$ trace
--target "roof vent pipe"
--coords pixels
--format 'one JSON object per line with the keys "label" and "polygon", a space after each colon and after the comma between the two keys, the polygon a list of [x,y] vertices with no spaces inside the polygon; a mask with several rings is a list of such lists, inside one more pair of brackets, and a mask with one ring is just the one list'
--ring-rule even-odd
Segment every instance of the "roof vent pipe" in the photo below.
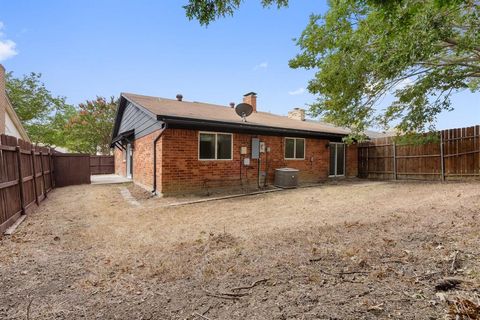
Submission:
{"label": "roof vent pipe", "polygon": [[230,104],[229,104],[231,108],[234,108],[235,107],[235,103],[234,102],[230,102]]}
{"label": "roof vent pipe", "polygon": [[176,98],[178,101],[182,101],[183,99],[183,95],[182,94],[178,94],[177,93]]}

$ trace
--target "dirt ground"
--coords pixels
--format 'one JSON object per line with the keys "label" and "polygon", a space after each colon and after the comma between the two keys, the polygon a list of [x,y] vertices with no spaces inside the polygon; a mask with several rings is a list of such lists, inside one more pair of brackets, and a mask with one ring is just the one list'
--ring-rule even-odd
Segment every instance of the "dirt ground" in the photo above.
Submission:
{"label": "dirt ground", "polygon": [[[361,181],[327,185],[177,207],[165,206],[173,200],[154,198],[136,190],[132,193],[139,203],[125,201],[120,192],[124,185],[93,185],[62,188],[53,191],[39,209],[27,218],[14,235],[0,239],[0,319],[335,319],[444,319],[456,306],[454,302],[466,298],[477,303],[480,274],[480,183],[396,183]],[[462,280],[457,287],[445,292],[435,286],[446,277]]]}

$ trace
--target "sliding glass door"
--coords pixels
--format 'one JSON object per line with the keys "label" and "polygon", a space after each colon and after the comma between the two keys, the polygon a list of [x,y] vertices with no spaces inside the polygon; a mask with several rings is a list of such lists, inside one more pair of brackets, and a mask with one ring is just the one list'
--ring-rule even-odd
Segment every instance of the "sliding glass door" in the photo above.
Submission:
{"label": "sliding glass door", "polygon": [[340,176],[344,176],[345,174],[345,144],[343,143],[338,143],[330,142],[330,163],[329,176],[334,177]]}

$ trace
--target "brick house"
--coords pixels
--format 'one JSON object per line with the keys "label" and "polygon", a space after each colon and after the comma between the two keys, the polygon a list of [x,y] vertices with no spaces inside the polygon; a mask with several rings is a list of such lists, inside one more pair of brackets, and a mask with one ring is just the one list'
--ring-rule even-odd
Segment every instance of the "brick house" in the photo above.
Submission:
{"label": "brick house", "polygon": [[252,92],[245,95],[243,101],[253,106],[253,113],[244,120],[235,113],[233,102],[229,107],[204,103],[184,101],[181,95],[177,95],[177,99],[168,99],[125,93],[121,94],[112,136],[112,145],[115,149],[115,173],[131,178],[134,182],[150,191],[160,194],[199,192],[206,189],[233,188],[251,189],[273,184],[275,169],[286,167],[299,169],[299,183],[319,182],[334,177],[353,177],[357,175],[357,149],[355,145],[346,146],[341,139],[348,134],[347,130],[324,123],[305,119],[305,111],[297,108],[290,112],[288,117],[257,111],[256,94]]}

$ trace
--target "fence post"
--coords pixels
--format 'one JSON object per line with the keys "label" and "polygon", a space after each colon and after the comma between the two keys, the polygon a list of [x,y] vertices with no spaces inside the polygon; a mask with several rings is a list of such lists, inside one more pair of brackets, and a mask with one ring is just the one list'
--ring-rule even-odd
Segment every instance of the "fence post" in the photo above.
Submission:
{"label": "fence post", "polygon": [[31,163],[33,174],[34,193],[35,197],[35,201],[38,207],[39,204],[37,188],[37,181],[35,161],[35,149],[32,149],[31,152]]}
{"label": "fence post", "polygon": [[52,155],[50,150],[49,149],[48,158],[50,178],[50,190],[54,189],[53,188],[53,176]]}
{"label": "fence post", "polygon": [[367,179],[370,178],[369,173],[369,144],[371,143],[368,143],[366,147],[366,152],[367,150],[366,155],[366,177]]}
{"label": "fence post", "polygon": [[392,146],[393,148],[393,170],[394,180],[397,180],[397,171],[396,154],[396,144],[394,141]]}
{"label": "fence post", "polygon": [[441,175],[441,180],[444,181],[445,181],[445,171],[444,158],[444,154],[443,137],[443,133],[444,132],[440,131],[440,157]]}
{"label": "fence post", "polygon": [[18,171],[18,180],[19,186],[20,200],[21,210],[22,214],[25,214],[24,195],[23,183],[23,179],[21,163],[21,151],[20,146],[17,145],[16,148],[17,157]]}
{"label": "fence post", "polygon": [[53,158],[55,155],[52,153],[50,153],[50,169],[52,173],[52,188],[55,188],[55,167],[54,163]]}
{"label": "fence post", "polygon": [[44,172],[43,157],[43,153],[42,151],[38,152],[40,153],[41,171],[42,175],[43,185],[44,197],[47,198],[47,195],[46,184]]}

